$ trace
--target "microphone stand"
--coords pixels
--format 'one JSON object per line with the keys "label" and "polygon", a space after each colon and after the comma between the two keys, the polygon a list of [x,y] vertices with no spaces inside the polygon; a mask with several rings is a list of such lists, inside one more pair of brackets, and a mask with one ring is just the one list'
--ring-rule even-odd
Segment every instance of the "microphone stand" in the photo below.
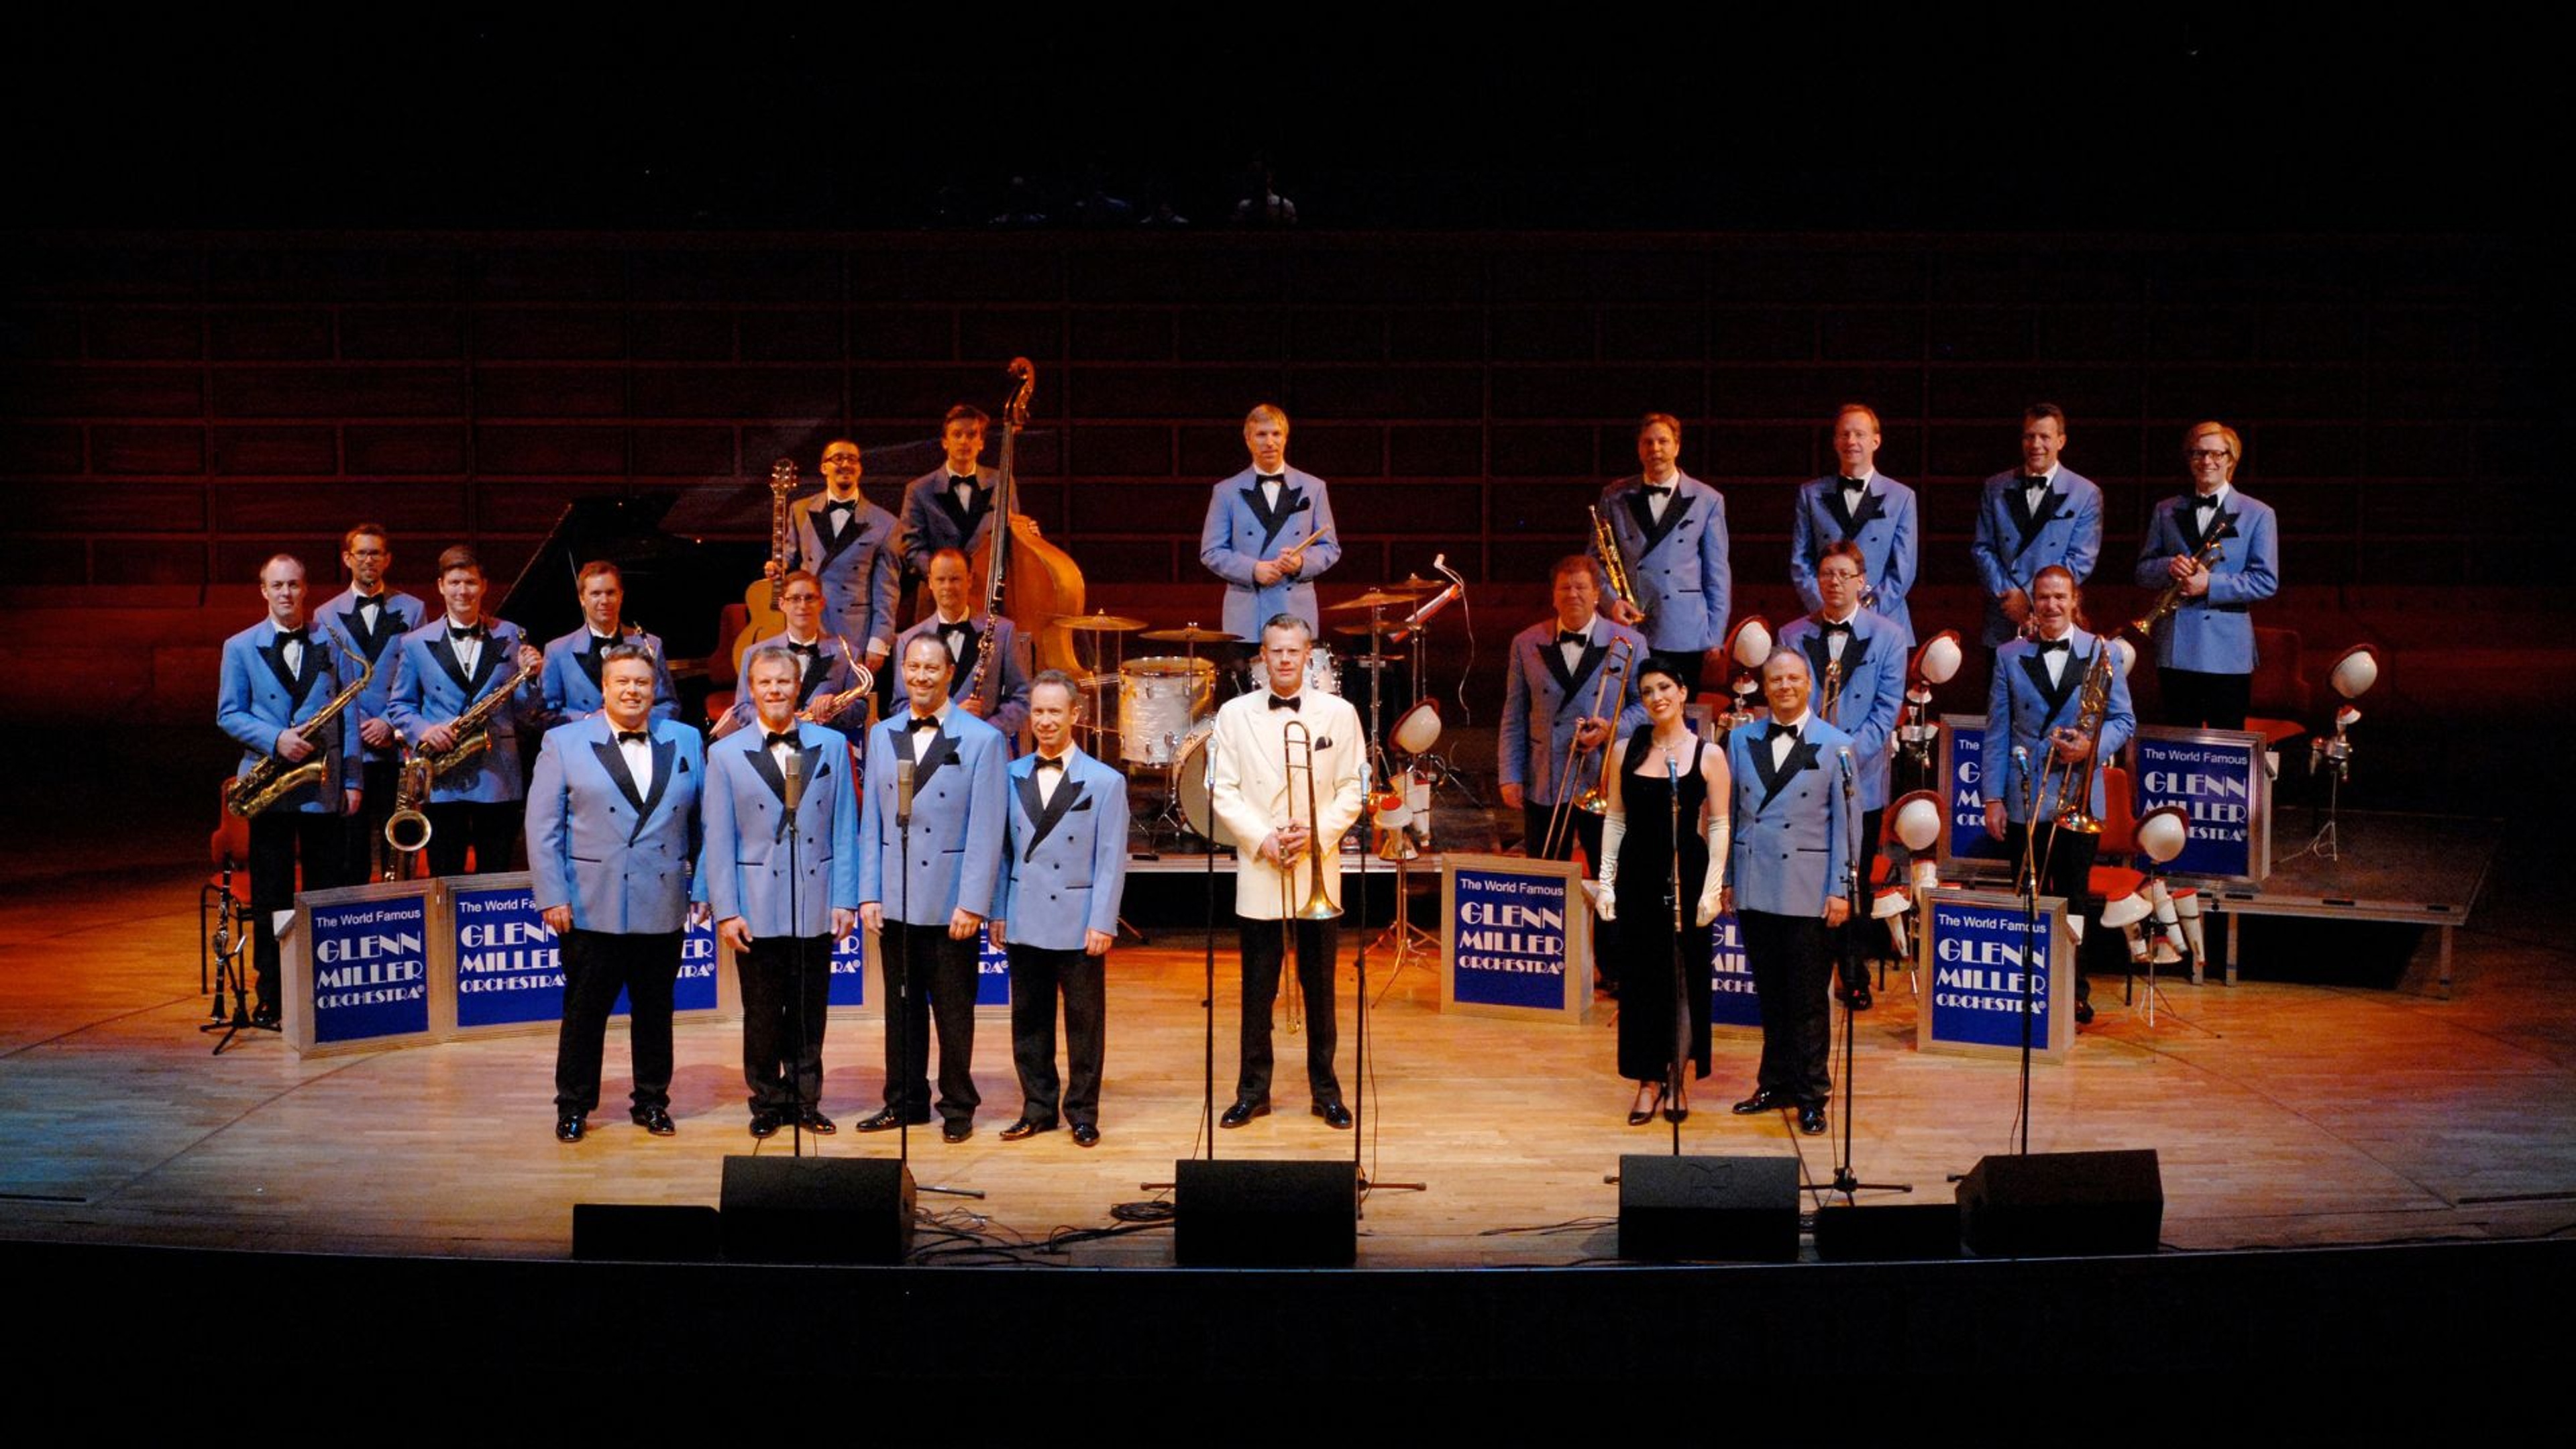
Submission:
{"label": "microphone stand", "polygon": [[[1356,990],[1355,1013],[1355,1090],[1350,1097],[1353,1108],[1353,1161],[1356,1183],[1363,1209],[1367,1193],[1376,1190],[1427,1191],[1427,1182],[1371,1182],[1362,1163],[1367,1098],[1373,1082],[1369,1069],[1368,1024],[1370,1010],[1367,967],[1369,943],[1364,916],[1369,861],[1374,852],[1364,847],[1360,855],[1360,883],[1353,910],[1357,946],[1355,958]],[[1365,822],[1369,780],[1369,765],[1363,764],[1363,818]],[[1405,907],[1399,880],[1396,905],[1400,920]]]}
{"label": "microphone stand", "polygon": [[[899,1069],[908,1078],[897,1087],[905,1105],[897,1109],[899,1162],[909,1178],[908,1148],[910,1079],[908,1007],[915,984],[910,922],[900,919],[908,910],[910,857],[909,852],[914,774],[912,761],[897,761],[897,808],[902,870],[897,884],[899,933],[903,943],[904,980],[894,1003],[899,1012],[895,1023]],[[984,1199],[983,1191],[916,1183],[915,1192]]]}
{"label": "microphone stand", "polygon": [[1682,1156],[1680,1126],[1687,1109],[1680,1106],[1684,1085],[1684,1061],[1688,1055],[1691,1033],[1687,1007],[1687,985],[1688,953],[1685,942],[1680,863],[1681,849],[1678,760],[1670,749],[1666,749],[1670,851],[1667,893],[1673,942],[1672,1049],[1665,1086],[1664,1114],[1671,1129],[1671,1156]]}
{"label": "microphone stand", "polygon": [[[1214,866],[1218,845],[1212,837],[1207,841],[1204,863],[1206,901],[1203,1002],[1203,1129],[1206,1134],[1206,1160],[1216,1160],[1217,1117],[1214,1102],[1214,977],[1216,953],[1215,934],[1217,927],[1217,887]],[[1211,828],[1215,826],[1212,789],[1212,779],[1215,745],[1213,740],[1202,752],[1202,789],[1209,793]],[[1178,800],[1177,783],[1174,792],[1175,805]]]}
{"label": "microphone stand", "polygon": [[[1912,1184],[1864,1182],[1856,1177],[1853,1142],[1856,1107],[1856,1059],[1855,1040],[1856,1014],[1846,1002],[1842,1014],[1842,1141],[1832,1183],[1817,1192],[1840,1192],[1849,1205],[1858,1189],[1911,1192]],[[1847,746],[1839,750],[1842,789],[1846,812],[1848,845],[1844,879],[1850,910],[1844,927],[1849,930],[1861,920],[1863,870],[1860,839],[1862,814],[1857,806],[1856,782],[1851,751]]]}
{"label": "microphone stand", "polygon": [[805,941],[795,928],[801,925],[801,879],[798,820],[804,789],[802,769],[802,732],[800,726],[782,772],[785,787],[784,812],[780,826],[788,847],[789,912],[791,949],[794,953],[795,1033],[785,1075],[796,1104],[791,1134],[791,1156],[801,1159],[806,1107],[802,1094],[802,1053],[808,1025],[805,1005],[808,976],[808,954]]}
{"label": "microphone stand", "polygon": [[2039,861],[2034,858],[2037,804],[2036,780],[2027,769],[2027,750],[2016,745],[2014,754],[2021,773],[2025,822],[2025,846],[2021,871],[2025,922],[2020,1019],[2021,1028],[2018,1114],[2019,1128],[2017,1154],[2027,1156],[2029,1151],[2029,1102],[2033,1053],[2034,989],[2033,953],[2038,934]]}

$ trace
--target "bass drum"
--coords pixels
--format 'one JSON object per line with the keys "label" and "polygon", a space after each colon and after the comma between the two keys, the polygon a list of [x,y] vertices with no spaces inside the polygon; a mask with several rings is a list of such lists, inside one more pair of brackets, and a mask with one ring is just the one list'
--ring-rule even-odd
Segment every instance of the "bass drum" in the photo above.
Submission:
{"label": "bass drum", "polygon": [[1214,725],[1212,721],[1201,721],[1181,744],[1176,785],[1181,813],[1191,830],[1217,847],[1231,847],[1236,843],[1213,811],[1207,776]]}

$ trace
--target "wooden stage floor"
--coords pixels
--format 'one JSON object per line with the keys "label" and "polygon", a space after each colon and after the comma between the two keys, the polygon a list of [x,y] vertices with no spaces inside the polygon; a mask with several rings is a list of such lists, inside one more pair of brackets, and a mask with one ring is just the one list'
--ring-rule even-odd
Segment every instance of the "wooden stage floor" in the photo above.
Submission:
{"label": "wooden stage floor", "polygon": [[[702,1022],[679,1030],[675,1139],[652,1140],[616,1113],[582,1145],[551,1140],[551,1033],[297,1062],[272,1035],[212,1057],[202,1036],[193,874],[166,862],[114,873],[17,872],[0,907],[0,1238],[511,1258],[566,1256],[574,1202],[714,1203],[723,1156],[749,1151],[736,1025]],[[2166,1241],[2173,1250],[2539,1236],[2576,1222],[2576,963],[2566,949],[2486,931],[2492,902],[2462,935],[2453,1000],[2412,975],[2394,990],[2268,983],[2255,959],[2242,986],[2165,981],[2156,1025],[2121,1004],[2118,980],[2096,982],[2101,1014],[2065,1063],[2035,1069],[2033,1149],[2156,1148],[2163,1160]],[[1667,1129],[1624,1126],[1628,1092],[1612,1075],[1612,1002],[1579,1029],[1442,1016],[1433,965],[1419,962],[1389,982],[1377,954],[1365,1162],[1374,1180],[1427,1182],[1429,1191],[1374,1194],[1362,1218],[1362,1267],[1533,1266],[1599,1261],[1614,1252],[1617,1157],[1667,1147]],[[1025,1245],[1062,1228],[1105,1227],[1115,1205],[1147,1199],[1200,1134],[1199,938],[1169,927],[1113,957],[1103,1145],[1086,1153],[1061,1132],[1016,1145],[997,1140],[1019,1104],[1003,1021],[988,1015],[979,1032],[977,1078],[987,1103],[968,1144],[914,1136],[914,1170],[921,1181],[985,1190],[983,1203],[923,1199],[947,1223]],[[2010,1063],[1922,1055],[1913,1049],[1914,1000],[1895,978],[1859,1024],[1858,1166],[1866,1178],[1914,1183],[1917,1202],[1948,1199],[1953,1178],[2012,1142],[2017,1073]],[[1800,1139],[1780,1117],[1733,1119],[1723,1108],[1749,1086],[1758,1043],[1721,1033],[1714,1076],[1697,1087],[1686,1152],[1797,1155],[1809,1180],[1829,1179],[1838,1135]],[[843,1020],[830,1033],[826,1107],[846,1125],[874,1108],[880,1088],[880,1024]],[[1220,1138],[1227,1157],[1347,1157],[1353,1141],[1306,1115],[1292,1084],[1274,1116]],[[1170,1233],[1158,1230],[1098,1240],[1032,1260],[1146,1267],[1170,1262]],[[1218,1059],[1221,1107],[1233,1072],[1234,971],[1220,955]],[[844,1132],[821,1143],[828,1154],[892,1155],[894,1140]],[[623,1101],[625,1045],[612,1031],[605,1099]],[[1352,1066],[1345,950],[1343,1079],[1362,1090]],[[1295,1083],[1301,1040],[1282,1036],[1283,1082]]]}

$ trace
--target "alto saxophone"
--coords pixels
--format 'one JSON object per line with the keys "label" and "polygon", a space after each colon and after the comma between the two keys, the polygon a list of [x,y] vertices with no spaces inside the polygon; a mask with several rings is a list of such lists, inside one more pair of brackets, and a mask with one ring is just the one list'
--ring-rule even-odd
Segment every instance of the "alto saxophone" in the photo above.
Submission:
{"label": "alto saxophone", "polygon": [[[288,794],[320,780],[327,773],[330,751],[319,737],[362,693],[372,676],[374,665],[369,662],[356,680],[343,689],[309,719],[293,727],[314,746],[314,754],[299,764],[290,764],[272,753],[227,786],[225,803],[228,812],[246,819],[263,811]],[[321,640],[310,641],[310,648],[329,648]]]}
{"label": "alto saxophone", "polygon": [[491,744],[489,718],[543,667],[541,663],[522,667],[501,687],[485,694],[449,723],[452,741],[447,749],[434,751],[424,746],[406,748],[400,764],[395,808],[383,827],[384,840],[392,850],[408,857],[427,847],[433,828],[422,809],[437,781],[484,751]]}

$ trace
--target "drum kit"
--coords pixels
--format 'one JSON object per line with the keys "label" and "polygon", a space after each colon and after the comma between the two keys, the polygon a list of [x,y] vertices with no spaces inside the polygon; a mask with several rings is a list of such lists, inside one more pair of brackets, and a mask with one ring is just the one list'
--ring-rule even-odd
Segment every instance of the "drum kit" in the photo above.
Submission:
{"label": "drum kit", "polygon": [[[1250,643],[1238,635],[1192,623],[1155,630],[1145,620],[1102,612],[1059,620],[1080,645],[1088,638],[1090,670],[1077,680],[1084,694],[1083,745],[1095,757],[1161,775],[1165,802],[1160,813],[1138,819],[1156,844],[1166,831],[1224,845],[1231,844],[1208,799],[1206,756],[1221,698],[1219,660],[1201,655],[1204,648]],[[1351,641],[1340,651],[1318,640],[1308,654],[1304,689],[1338,696],[1365,673],[1372,777],[1404,803],[1392,820],[1378,810],[1375,848],[1391,859],[1410,858],[1429,841],[1428,791],[1433,783],[1459,783],[1432,749],[1441,731],[1436,701],[1419,697],[1390,722],[1383,708],[1384,671],[1408,663],[1412,680],[1423,679],[1423,622],[1463,591],[1454,576],[1448,582],[1412,577],[1327,607],[1328,614],[1367,610],[1367,622],[1335,626],[1333,632]],[[1130,633],[1159,651],[1128,659],[1125,640]],[[1404,780],[1395,779],[1388,743],[1409,757]],[[1257,674],[1246,674],[1244,688],[1258,684]],[[1114,726],[1107,696],[1115,691]]]}

